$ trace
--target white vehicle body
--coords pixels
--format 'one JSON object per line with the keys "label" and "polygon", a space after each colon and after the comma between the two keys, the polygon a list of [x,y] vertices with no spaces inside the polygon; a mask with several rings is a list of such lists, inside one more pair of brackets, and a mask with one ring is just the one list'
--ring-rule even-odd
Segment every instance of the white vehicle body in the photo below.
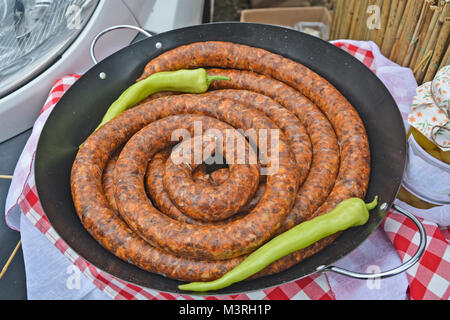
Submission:
{"label": "white vehicle body", "polygon": [[[52,86],[58,78],[71,74],[82,74],[94,66],[90,56],[90,45],[95,36],[106,28],[116,25],[128,25],[139,26],[153,33],[159,33],[191,25],[200,24],[202,19],[204,0],[100,0],[85,26],[68,48],[66,48],[56,61],[25,84],[0,99],[0,143],[32,127],[47,97]],[[96,59],[101,60],[119,49],[129,45],[138,32],[131,30],[119,30],[104,35],[98,42],[95,49]],[[70,11],[66,16],[70,19]]]}

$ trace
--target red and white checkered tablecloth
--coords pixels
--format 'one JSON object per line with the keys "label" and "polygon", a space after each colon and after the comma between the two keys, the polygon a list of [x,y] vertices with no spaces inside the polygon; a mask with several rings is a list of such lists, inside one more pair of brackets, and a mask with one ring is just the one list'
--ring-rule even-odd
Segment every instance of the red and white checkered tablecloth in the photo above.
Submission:
{"label": "red and white checkered tablecloth", "polygon": [[375,73],[376,71],[376,66],[374,65],[375,57],[372,51],[360,47],[347,41],[337,41],[333,43],[335,46],[339,47],[345,51],[352,55],[359,60],[370,69]]}
{"label": "red and white checkered tablecloth", "polygon": [[[448,300],[450,297],[450,290],[449,286],[450,276],[450,254],[449,237],[445,238],[444,234],[448,234],[449,228],[446,228],[441,231],[436,224],[419,218],[425,229],[427,236],[427,245],[426,250],[418,263],[406,271],[409,284],[409,295],[412,300],[430,300],[443,299]],[[387,235],[392,242],[403,262],[405,262],[413,256],[417,250],[419,245],[419,236],[417,232],[417,228],[412,221],[399,213],[391,212],[383,222],[382,226]]]}
{"label": "red and white checkered tablecloth", "polygon": [[[71,75],[59,79],[53,87],[34,128],[34,140],[30,139],[21,156],[21,162],[15,172],[24,182],[18,193],[17,204],[23,213],[36,228],[46,236],[56,248],[85,274],[98,288],[114,299],[151,299],[172,300],[177,299],[196,300],[200,299],[213,300],[276,300],[303,299],[324,300],[337,299],[329,283],[327,274],[317,274],[277,287],[245,294],[215,297],[211,296],[202,297],[198,296],[167,294],[132,284],[116,278],[100,270],[87,262],[70,248],[57,234],[46,217],[41,206],[37,195],[34,177],[34,157],[37,144],[37,139],[47,117],[64,92],[81,76]],[[410,299],[449,299],[450,293],[450,247],[448,243],[449,239],[450,229],[446,228],[442,230],[435,224],[422,219],[427,235],[427,247],[425,253],[419,262],[407,271]],[[419,235],[414,224],[402,215],[391,211],[384,220],[382,227],[398,252],[401,259],[405,261],[416,252],[419,240]],[[371,69],[375,71],[374,56],[372,52],[344,42],[337,42],[336,45],[357,57]],[[8,208],[7,216],[12,208]]]}

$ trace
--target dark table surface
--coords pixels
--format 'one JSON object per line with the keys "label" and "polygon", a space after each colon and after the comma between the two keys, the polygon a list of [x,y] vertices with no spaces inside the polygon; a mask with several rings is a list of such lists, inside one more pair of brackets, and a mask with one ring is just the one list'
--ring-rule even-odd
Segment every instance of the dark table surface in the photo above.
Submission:
{"label": "dark table surface", "polygon": [[[0,300],[12,299],[17,300],[27,299],[26,289],[25,270],[21,246],[13,259],[6,272],[0,281]],[[5,175],[12,175],[20,155],[31,133],[31,129],[25,132],[0,144],[0,174]],[[6,223],[3,217],[0,221],[0,269],[4,266],[20,239],[20,233],[9,228]],[[4,217],[5,203],[11,180],[0,179],[0,215]]]}

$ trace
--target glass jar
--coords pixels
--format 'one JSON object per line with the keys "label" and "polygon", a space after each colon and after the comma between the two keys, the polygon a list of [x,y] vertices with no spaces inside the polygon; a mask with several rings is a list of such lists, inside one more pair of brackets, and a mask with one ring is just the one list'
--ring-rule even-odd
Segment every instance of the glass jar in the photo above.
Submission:
{"label": "glass jar", "polygon": [[[442,191],[442,186],[445,185],[445,181],[439,184],[430,185],[430,177],[438,175],[442,179],[448,179],[444,176],[448,174],[448,165],[450,165],[450,152],[444,152],[415,128],[411,127],[408,134],[408,138],[410,147],[408,152],[409,156],[403,183],[398,195],[398,199],[418,209],[429,209],[444,204],[448,201]],[[415,149],[422,148],[420,152],[415,154],[411,152],[411,146],[416,145]],[[438,167],[444,168],[443,174],[436,174],[434,170]],[[417,163],[421,157],[422,165],[422,169],[418,169]],[[417,155],[421,153],[430,155],[428,162],[422,154],[422,156]],[[428,180],[427,185],[428,187],[424,188],[424,180]],[[421,174],[424,179],[420,178]],[[410,157],[418,157],[413,159]],[[427,177],[423,177],[425,173]],[[431,174],[429,178],[428,173]],[[434,187],[439,186],[438,189]],[[425,192],[427,190],[432,192]],[[413,167],[410,166],[414,163]]]}
{"label": "glass jar", "polygon": [[450,151],[445,152],[443,151],[436,145],[416,129],[413,127],[411,127],[409,132],[408,137],[409,138],[411,134],[415,137],[414,138],[419,145],[429,154],[435,158],[445,163],[450,165]]}

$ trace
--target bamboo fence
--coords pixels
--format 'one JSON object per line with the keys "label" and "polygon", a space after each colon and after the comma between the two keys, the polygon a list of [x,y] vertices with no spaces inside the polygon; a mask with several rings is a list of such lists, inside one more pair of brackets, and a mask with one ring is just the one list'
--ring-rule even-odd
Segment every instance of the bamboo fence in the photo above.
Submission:
{"label": "bamboo fence", "polygon": [[333,14],[333,20],[330,32],[331,40],[344,39],[371,41],[377,44],[383,55],[402,66],[411,68],[419,84],[432,80],[439,69],[446,65],[450,64],[450,0],[333,0],[332,6]]}

